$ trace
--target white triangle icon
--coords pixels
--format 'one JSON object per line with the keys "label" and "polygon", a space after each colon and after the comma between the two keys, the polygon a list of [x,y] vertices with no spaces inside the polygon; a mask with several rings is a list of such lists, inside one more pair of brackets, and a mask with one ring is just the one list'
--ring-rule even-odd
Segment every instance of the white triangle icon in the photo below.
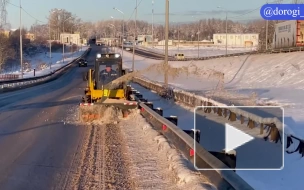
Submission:
{"label": "white triangle icon", "polygon": [[229,124],[226,123],[225,126],[225,152],[228,152],[237,148],[245,144],[254,139],[255,138],[247,134],[242,131],[237,129]]}

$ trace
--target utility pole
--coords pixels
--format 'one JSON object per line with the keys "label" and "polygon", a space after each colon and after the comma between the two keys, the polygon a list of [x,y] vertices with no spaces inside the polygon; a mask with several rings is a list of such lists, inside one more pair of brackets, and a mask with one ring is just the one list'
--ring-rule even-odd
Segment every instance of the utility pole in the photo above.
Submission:
{"label": "utility pole", "polygon": [[120,37],[122,48],[122,59],[123,59],[124,45],[124,38],[125,34],[124,23],[125,21],[124,12],[123,12],[120,10],[114,7],[113,9],[118,11],[119,12],[123,15],[122,25],[123,29],[122,33],[121,37],[122,35],[122,41],[121,39]]}
{"label": "utility pole", "polygon": [[135,15],[135,31],[134,36],[133,49],[133,53],[132,66],[132,70],[134,73],[134,69],[135,55],[135,47],[137,32],[137,26],[136,22],[137,18],[137,7],[138,3],[137,5],[137,0],[136,1],[136,5],[135,10],[136,8]]}
{"label": "utility pole", "polygon": [[200,47],[200,43],[199,45],[200,37],[199,39],[200,31],[199,29],[197,34],[198,36],[198,59],[200,56],[200,51],[199,53]]}
{"label": "utility pole", "polygon": [[49,51],[50,65],[50,70],[51,68],[52,63],[51,48],[52,44],[51,35],[51,24],[49,19],[49,40],[50,38],[49,43],[50,43],[49,46]]}
{"label": "utility pole", "polygon": [[36,39],[37,37],[37,27],[38,23],[37,20],[36,20],[34,28],[34,33]]}
{"label": "utility pole", "polygon": [[179,47],[180,43],[179,30],[179,23],[178,26],[178,54],[179,52]]}
{"label": "utility pole", "polygon": [[228,50],[227,46],[228,48],[228,43],[227,45],[228,41],[228,22],[227,24],[228,19],[227,15],[228,13],[226,9],[226,57],[228,55],[228,51],[227,48]]}
{"label": "utility pole", "polygon": [[266,20],[266,45],[265,46],[267,51],[268,47],[268,20]]}
{"label": "utility pole", "polygon": [[[265,25],[266,29],[266,34],[265,41],[266,39],[265,45],[266,51],[268,48],[268,23],[269,25],[268,20],[266,20],[266,27]],[[268,4],[268,0],[266,3]]]}
{"label": "utility pole", "polygon": [[165,71],[164,82],[166,87],[168,87],[168,48],[169,32],[169,0],[166,0],[165,21],[165,64],[164,62],[165,67]]}
{"label": "utility pole", "polygon": [[152,0],[152,47],[154,47],[154,0]]}
{"label": "utility pole", "polygon": [[[63,47],[62,45],[63,51],[62,53],[63,59],[62,58],[63,62],[64,65],[65,51],[65,43],[64,30],[64,21],[63,24],[63,28],[62,39],[62,43]],[[64,17],[63,16],[63,18],[64,18]]]}
{"label": "utility pole", "polygon": [[21,73],[21,78],[23,78],[23,51],[22,47],[23,49],[22,38],[22,13],[21,15],[22,11],[21,0],[19,0],[20,6],[20,57]]}

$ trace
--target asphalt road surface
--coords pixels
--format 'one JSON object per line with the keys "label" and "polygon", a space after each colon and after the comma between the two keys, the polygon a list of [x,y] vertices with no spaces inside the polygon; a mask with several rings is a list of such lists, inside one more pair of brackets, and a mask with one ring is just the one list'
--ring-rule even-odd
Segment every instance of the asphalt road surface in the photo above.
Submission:
{"label": "asphalt road surface", "polygon": [[[104,165],[103,167],[107,167],[109,172],[99,175],[104,179],[97,180],[95,176],[102,171],[95,168],[103,156],[105,150],[110,152],[114,148],[110,146],[106,147],[107,142],[99,142],[103,139],[110,139],[111,143],[117,140],[117,131],[109,130],[107,126],[84,126],[72,124],[67,122],[67,118],[74,112],[76,107],[79,103],[84,92],[85,82],[82,81],[82,73],[89,68],[79,68],[76,62],[75,66],[57,80],[41,85],[18,91],[0,94],[0,189],[8,190],[61,189],[87,189],[91,188],[106,189],[112,189],[116,185],[110,183],[114,181],[124,186],[117,186],[115,188],[130,189],[132,185],[131,181],[127,178],[127,174],[123,176],[109,171],[120,171],[121,174],[126,173],[123,162],[119,159],[121,155],[109,155],[117,163],[113,166]],[[101,47],[93,46],[91,52],[88,56],[89,67],[93,67],[94,60],[97,50]],[[113,137],[114,132],[116,134],[116,138],[102,138],[109,136]],[[110,178],[102,177],[104,175],[110,176]],[[115,145],[116,149],[120,145]]]}

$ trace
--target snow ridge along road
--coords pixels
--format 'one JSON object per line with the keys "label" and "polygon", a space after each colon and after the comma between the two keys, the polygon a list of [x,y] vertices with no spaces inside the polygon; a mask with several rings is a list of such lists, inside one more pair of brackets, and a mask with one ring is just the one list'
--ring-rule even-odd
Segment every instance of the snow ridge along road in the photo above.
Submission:
{"label": "snow ridge along road", "polygon": [[[199,57],[190,57],[186,55],[184,59],[176,59],[173,55],[169,55],[169,61],[182,61],[201,60],[207,60],[220,58],[225,57],[231,57],[245,55],[260,54],[283,53],[287,53],[301,51],[299,52],[304,51],[304,48],[302,47],[294,47],[290,48],[286,48],[269,50],[251,51],[245,50],[247,51],[240,51],[236,53],[230,53],[226,55],[224,54],[211,55]],[[164,58],[164,54],[159,51],[155,51],[155,50],[139,46],[136,50],[136,52],[135,52],[137,55],[152,59],[161,60],[165,59]]]}
{"label": "snow ridge along road", "polygon": [[79,59],[86,56],[90,51],[92,49],[88,48],[82,55],[71,61],[59,68],[55,70],[51,73],[40,76],[35,77],[31,77],[22,79],[16,79],[12,80],[0,81],[0,92],[4,92],[17,90],[33,86],[45,83],[56,79],[62,75],[68,68]]}

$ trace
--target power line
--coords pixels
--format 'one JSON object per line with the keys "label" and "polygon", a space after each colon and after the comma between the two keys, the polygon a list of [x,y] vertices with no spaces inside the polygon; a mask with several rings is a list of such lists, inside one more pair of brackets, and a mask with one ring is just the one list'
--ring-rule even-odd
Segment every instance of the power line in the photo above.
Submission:
{"label": "power line", "polygon": [[[33,16],[29,13],[22,7],[21,8],[28,16],[29,16],[38,22],[42,23],[46,23],[42,21],[41,21],[35,17]],[[8,1],[5,2],[7,3],[18,8],[19,8],[21,7],[18,5],[14,5],[16,4],[11,3]]]}
{"label": "power line", "polygon": [[130,17],[127,21],[127,22],[130,21],[132,17],[135,12],[135,11],[141,3],[143,1],[141,0],[140,1],[136,6],[133,11]]}
{"label": "power line", "polygon": [[38,22],[42,23],[46,23],[44,22],[39,20],[27,12],[25,9],[21,8],[26,14],[34,19]]}
{"label": "power line", "polygon": [[[241,17],[245,15],[249,14],[260,9],[260,8],[264,5],[260,6],[247,12],[236,16],[230,17],[228,17],[228,19],[232,18],[236,18]],[[278,0],[274,1],[267,4],[278,3]],[[280,0],[279,4],[280,3],[281,3],[285,0]]]}

